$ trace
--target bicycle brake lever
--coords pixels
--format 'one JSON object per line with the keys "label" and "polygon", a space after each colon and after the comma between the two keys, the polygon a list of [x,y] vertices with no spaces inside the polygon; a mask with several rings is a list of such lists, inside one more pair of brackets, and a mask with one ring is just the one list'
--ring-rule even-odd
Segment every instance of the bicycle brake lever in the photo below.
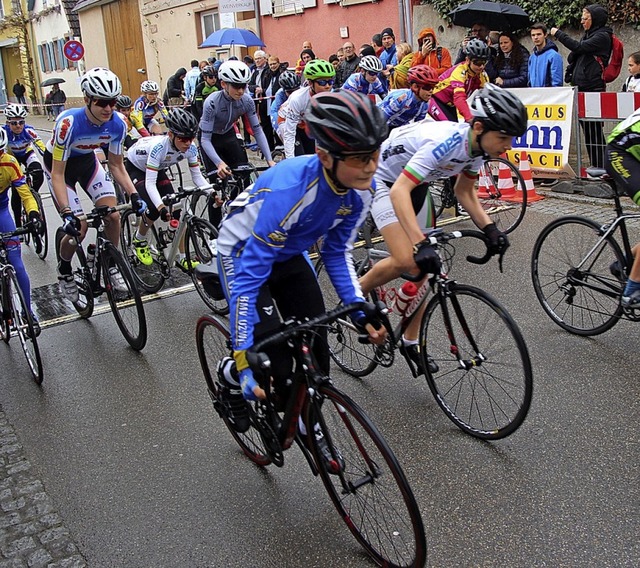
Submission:
{"label": "bicycle brake lever", "polygon": [[503,273],[503,260],[505,252],[506,251],[501,251],[503,252],[500,252],[498,260],[499,268],[500,273]]}

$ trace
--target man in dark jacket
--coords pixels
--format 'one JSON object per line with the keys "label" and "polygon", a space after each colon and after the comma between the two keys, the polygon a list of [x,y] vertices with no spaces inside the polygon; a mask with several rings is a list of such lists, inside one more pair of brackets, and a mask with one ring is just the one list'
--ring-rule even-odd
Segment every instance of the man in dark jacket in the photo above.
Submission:
{"label": "man in dark jacket", "polygon": [[179,68],[174,75],[169,78],[167,82],[167,88],[165,94],[167,98],[167,104],[173,106],[182,105],[184,102],[184,79],[187,73],[186,68]]}
{"label": "man in dark jacket", "polygon": [[354,44],[351,42],[347,42],[343,45],[344,59],[337,67],[334,86],[335,91],[341,87],[351,74],[355,73],[359,65],[360,59],[356,54]]}
{"label": "man in dark jacket", "polygon": [[539,87],[555,87],[563,85],[563,69],[564,65],[562,57],[559,53],[556,44],[547,37],[547,27],[542,23],[535,23],[530,30],[530,34],[534,47],[528,62],[528,86],[536,88]]}
{"label": "man in dark jacket", "polygon": [[254,53],[255,68],[252,73],[248,88],[251,95],[254,99],[256,103],[256,111],[270,147],[274,146],[273,128],[268,114],[269,106],[266,98],[268,89],[272,78],[272,73],[268,65],[268,58],[266,52],[259,50]]}
{"label": "man in dark jacket", "polygon": [[[603,78],[604,67],[608,64],[612,49],[612,29],[606,26],[608,18],[607,10],[599,4],[592,4],[583,9],[581,21],[585,32],[580,40],[576,40],[553,26],[550,31],[551,35],[571,51],[568,57],[568,65],[565,76],[565,81],[575,86],[582,92],[602,92],[606,90],[606,84]],[[580,121],[585,137],[585,142],[592,166],[600,168],[604,167],[604,153],[605,141],[603,135],[601,122],[592,122]]]}

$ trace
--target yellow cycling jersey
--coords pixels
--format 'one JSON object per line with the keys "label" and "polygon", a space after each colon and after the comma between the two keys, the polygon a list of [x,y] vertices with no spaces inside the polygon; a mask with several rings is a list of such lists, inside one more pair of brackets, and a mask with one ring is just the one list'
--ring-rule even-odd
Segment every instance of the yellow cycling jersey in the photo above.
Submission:
{"label": "yellow cycling jersey", "polygon": [[18,192],[25,208],[28,214],[32,211],[38,212],[37,202],[33,196],[30,189],[26,183],[26,179],[23,173],[20,165],[14,156],[4,152],[0,157],[0,203],[7,202],[6,194],[11,187]]}

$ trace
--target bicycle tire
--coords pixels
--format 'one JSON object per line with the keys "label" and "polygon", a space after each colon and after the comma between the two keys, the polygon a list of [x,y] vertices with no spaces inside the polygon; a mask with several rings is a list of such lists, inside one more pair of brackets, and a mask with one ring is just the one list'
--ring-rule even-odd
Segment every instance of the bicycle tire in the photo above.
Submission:
{"label": "bicycle tire", "polygon": [[[491,181],[491,186],[488,190],[486,197],[479,197],[479,201],[484,210],[488,213],[498,228],[507,234],[513,232],[520,224],[525,216],[527,204],[527,192],[525,182],[518,168],[508,160],[503,158],[493,158],[485,161],[483,166],[487,175]],[[510,171],[510,175],[515,192],[515,197],[504,196],[499,186],[499,165],[506,166]]]}
{"label": "bicycle tire", "polygon": [[11,270],[6,273],[6,280],[9,290],[9,297],[11,304],[13,326],[19,339],[33,379],[38,385],[42,384],[44,376],[41,358],[33,323],[32,317],[17,279],[15,271]]}
{"label": "bicycle tire", "polygon": [[455,206],[457,202],[455,196],[450,178],[444,178],[429,183],[429,192],[431,196],[434,212],[434,219],[437,219],[444,211],[444,210]]}
{"label": "bicycle tire", "polygon": [[0,272],[0,334],[0,338],[4,342],[8,344],[10,340],[10,332],[9,323],[5,317],[4,310],[4,301],[3,297],[4,291],[4,283],[5,281],[3,272]]}
{"label": "bicycle tire", "polygon": [[[82,319],[87,319],[92,316],[94,308],[94,296],[91,282],[89,278],[86,274],[86,258],[82,247],[78,246],[72,262],[74,279],[78,288],[79,297],[78,302],[72,304]],[[60,260],[60,241],[66,235],[60,226],[57,228],[55,238],[55,250],[58,263]]]}
{"label": "bicycle tire", "polygon": [[[143,292],[156,293],[161,289],[166,280],[165,276],[157,257],[152,254],[153,258],[152,264],[147,266],[141,263],[136,254],[133,244],[133,240],[137,231],[137,226],[141,219],[133,210],[129,209],[121,215],[120,241],[122,253],[129,265],[136,284]],[[149,244],[153,246],[153,230],[149,230],[147,237]],[[157,244],[155,248],[159,248]]]}
{"label": "bicycle tire", "polygon": [[[140,294],[128,264],[122,255],[112,243],[106,241],[101,252],[100,263],[102,270],[104,286],[110,306],[118,327],[126,340],[133,349],[139,351],[143,349],[147,341],[147,327],[145,313]],[[109,275],[110,267],[117,267],[127,288],[126,292],[119,292],[112,286]]]}
{"label": "bicycle tire", "polygon": [[48,228],[45,210],[42,198],[38,192],[33,191],[34,198],[36,199],[40,215],[40,219],[41,227],[38,236],[34,238],[34,245],[36,238],[40,240],[41,247],[39,252],[36,252],[37,256],[42,260],[46,259],[48,252],[49,241],[48,232]]}
{"label": "bicycle tire", "polygon": [[208,393],[212,401],[214,408],[227,427],[234,439],[248,458],[256,464],[263,467],[270,464],[271,460],[264,447],[264,443],[260,434],[253,425],[244,433],[237,432],[228,421],[223,402],[219,397],[220,387],[217,381],[217,364],[223,357],[231,355],[231,343],[228,325],[215,316],[205,315],[199,318],[196,327],[196,342],[198,355],[207,386]]}
{"label": "bicycle tire", "polygon": [[427,546],[423,523],[419,508],[407,479],[396,457],[373,423],[360,407],[346,395],[331,385],[325,384],[318,389],[319,403],[312,401],[307,406],[305,417],[306,425],[318,425],[328,446],[339,455],[338,463],[342,462],[339,473],[329,472],[317,446],[316,437],[310,427],[307,439],[324,485],[336,509],[358,542],[378,565],[397,567],[421,567],[426,563]]}
{"label": "bicycle tire", "polygon": [[[568,332],[582,336],[594,336],[609,330],[618,322],[623,311],[620,300],[626,279],[624,272],[619,279],[610,270],[609,265],[616,260],[622,268],[626,266],[625,256],[616,240],[609,236],[594,249],[601,238],[600,226],[592,220],[577,216],[567,216],[553,221],[542,230],[533,247],[531,270],[534,291],[542,307],[552,321]],[[586,267],[587,256],[593,248]]]}
{"label": "bicycle tire", "polygon": [[[217,240],[218,235],[218,231],[209,221],[196,217],[191,217],[188,222],[188,225],[185,237],[185,253],[187,260],[190,264],[194,261],[205,264],[213,262],[217,262],[217,252],[213,243]],[[216,314],[221,315],[225,315],[229,313],[229,307],[226,299],[218,300],[210,296],[202,284],[198,279],[194,270],[190,270],[190,274],[196,290],[207,306]]]}
{"label": "bicycle tire", "polygon": [[[457,427],[472,436],[486,440],[496,440],[509,436],[523,424],[530,407],[533,389],[533,374],[527,346],[516,323],[501,304],[481,289],[450,281],[445,295],[436,294],[428,304],[421,322],[420,342],[427,383],[439,406]],[[432,374],[426,361],[427,352],[439,367],[438,372]],[[449,325],[444,311],[448,314]]]}

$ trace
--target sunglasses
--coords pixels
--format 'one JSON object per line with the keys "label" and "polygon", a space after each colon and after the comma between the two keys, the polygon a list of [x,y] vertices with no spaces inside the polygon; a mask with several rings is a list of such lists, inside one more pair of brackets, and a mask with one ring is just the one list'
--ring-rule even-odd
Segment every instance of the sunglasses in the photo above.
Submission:
{"label": "sunglasses", "polygon": [[487,60],[476,59],[472,59],[474,60],[471,60],[471,63],[477,66],[484,66],[487,64]]}
{"label": "sunglasses", "polygon": [[232,82],[228,83],[230,86],[237,90],[246,89],[247,85],[243,83],[237,83]]}
{"label": "sunglasses", "polygon": [[111,99],[93,99],[95,105],[101,108],[104,108],[109,107],[114,108],[116,105],[117,101],[116,97]]}
{"label": "sunglasses", "polygon": [[333,86],[335,81],[334,79],[318,79],[313,81],[314,82],[321,86],[325,86],[330,85],[328,86]]}
{"label": "sunglasses", "polygon": [[9,124],[13,126],[25,125],[25,120],[18,120],[16,121],[9,121]]}
{"label": "sunglasses", "polygon": [[376,77],[380,74],[378,72],[366,70],[366,74],[372,77]]}
{"label": "sunglasses", "polygon": [[176,140],[182,143],[189,143],[189,144],[197,137],[195,136],[186,136],[174,135]]}
{"label": "sunglasses", "polygon": [[373,152],[350,154],[331,154],[336,159],[344,162],[346,166],[356,168],[361,168],[368,165],[372,161],[377,162],[380,154],[380,150],[377,150]]}

